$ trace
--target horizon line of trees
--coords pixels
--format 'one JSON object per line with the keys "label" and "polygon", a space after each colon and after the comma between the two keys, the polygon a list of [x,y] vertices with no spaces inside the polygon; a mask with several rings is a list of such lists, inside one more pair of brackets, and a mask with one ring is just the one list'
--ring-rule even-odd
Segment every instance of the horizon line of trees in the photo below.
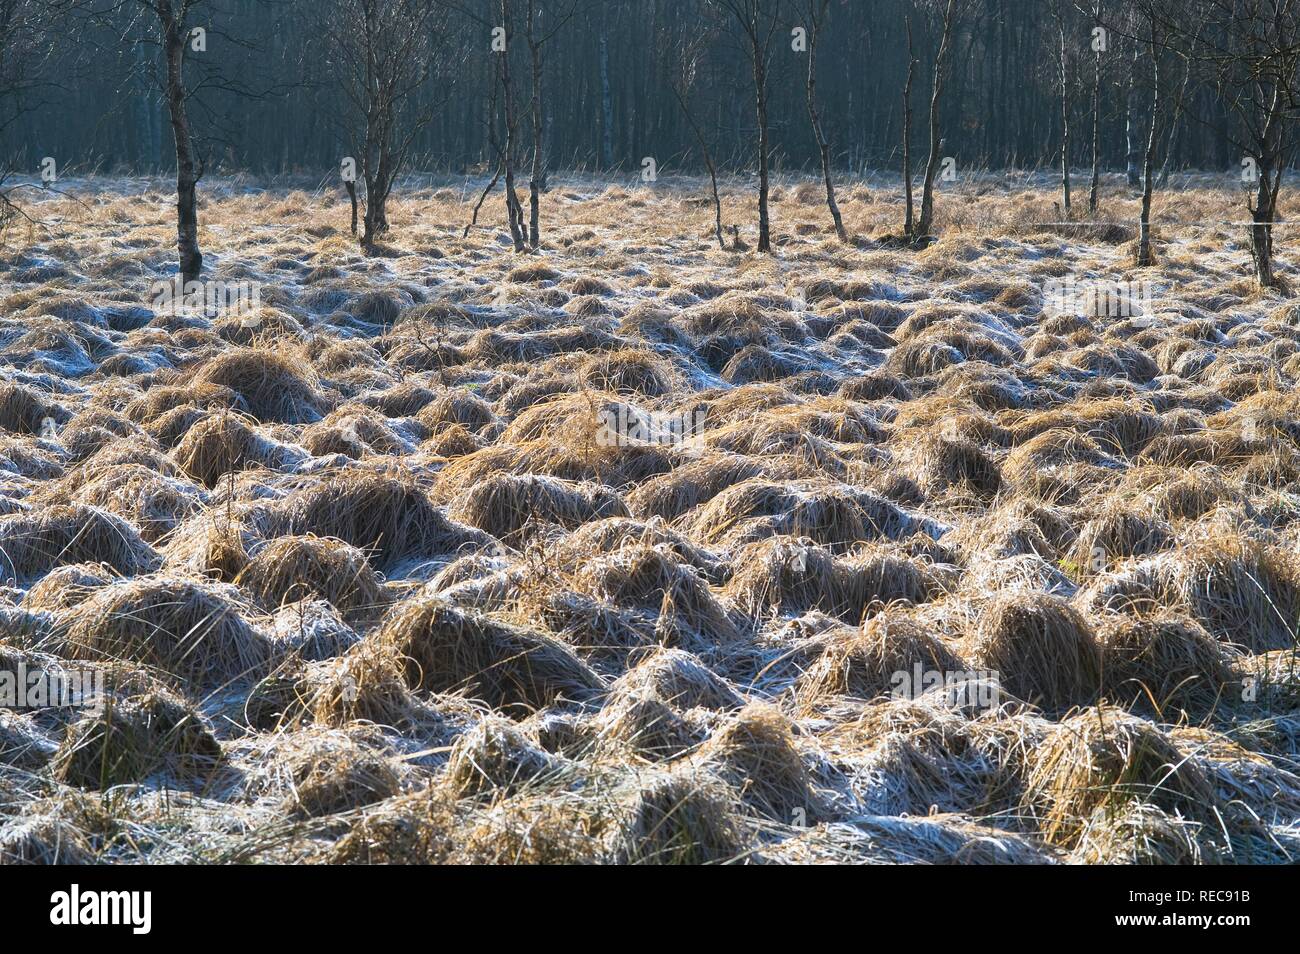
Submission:
{"label": "horizon line of trees", "polygon": [[[757,134],[747,53],[712,0],[536,0],[541,19],[573,11],[544,49],[545,151],[551,168],[638,171],[645,156],[660,166],[705,172],[695,136],[674,99],[681,49],[689,43],[697,53],[691,97],[695,115],[714,141],[718,165],[742,172],[755,166],[751,142]],[[362,0],[198,0],[189,19],[206,30],[205,50],[187,52],[187,66],[228,77],[204,83],[202,108],[219,130],[209,148],[209,168],[272,174],[323,172],[338,167],[342,143],[330,114],[339,110],[347,80],[330,67],[322,21],[364,4]],[[165,96],[150,80],[165,58],[155,39],[130,35],[142,0],[106,0],[83,4],[46,0],[45,23],[64,5],[103,8],[96,21],[79,24],[76,40],[55,36],[44,79],[22,90],[20,117],[0,130],[0,156],[30,172],[48,155],[65,167],[160,172],[176,166]],[[952,40],[950,92],[940,107],[947,148],[965,168],[1040,168],[1056,163],[1062,131],[1056,0],[965,0]],[[907,20],[915,30],[916,103],[923,107],[938,50],[942,10],[931,0],[828,0],[816,49],[818,107],[823,128],[835,131],[828,157],[835,170],[852,173],[899,168],[904,115],[899,93],[909,68]],[[466,172],[494,164],[490,133],[483,120],[495,73],[491,28],[499,23],[499,0],[441,4],[449,11],[484,11],[445,25],[458,49],[454,75],[439,76],[409,104],[413,111],[440,106],[410,144],[413,169]],[[787,170],[820,171],[821,149],[805,115],[805,79],[811,52],[794,49],[806,2],[788,0],[776,21],[768,83],[773,165]],[[1120,35],[1100,61],[1100,160],[1106,170],[1139,166],[1148,104],[1145,44]],[[1073,0],[1066,4],[1068,120],[1082,127],[1091,122],[1094,64],[1090,21]],[[1173,168],[1228,169],[1241,160],[1228,138],[1183,131],[1170,152]],[[1181,125],[1222,124],[1232,116],[1211,88],[1192,89]],[[518,36],[509,57],[524,80],[530,71],[527,44]],[[1091,163],[1090,142],[1076,136],[1072,161],[1077,167]],[[231,88],[231,76],[269,92],[252,99]],[[1112,8],[1136,5],[1132,0],[1109,0]],[[25,0],[0,0],[21,9]]]}
{"label": "horizon line of trees", "polygon": [[718,172],[753,173],[757,179],[759,252],[771,251],[768,187],[774,169],[819,169],[836,234],[849,242],[836,201],[835,177],[872,168],[895,168],[904,175],[905,215],[897,245],[915,247],[931,242],[936,180],[975,168],[1059,168],[1063,218],[1076,219],[1075,169],[1089,164],[1088,213],[1098,211],[1100,171],[1120,168],[1143,197],[1137,263],[1151,264],[1151,195],[1174,167],[1241,168],[1253,265],[1260,284],[1273,286],[1272,235],[1284,173],[1294,160],[1300,96],[1300,0],[523,0],[0,0],[0,218],[22,212],[5,178],[38,167],[48,183],[62,170],[93,167],[176,172],[179,263],[186,280],[202,272],[197,216],[197,183],[213,172],[288,173],[336,168],[352,202],[352,229],[369,252],[389,228],[385,205],[400,175],[413,169],[491,172],[474,213],[500,183],[513,243],[519,253],[541,248],[541,201],[553,168],[638,169],[651,181],[661,168],[708,170],[713,190],[717,242],[725,248]]}

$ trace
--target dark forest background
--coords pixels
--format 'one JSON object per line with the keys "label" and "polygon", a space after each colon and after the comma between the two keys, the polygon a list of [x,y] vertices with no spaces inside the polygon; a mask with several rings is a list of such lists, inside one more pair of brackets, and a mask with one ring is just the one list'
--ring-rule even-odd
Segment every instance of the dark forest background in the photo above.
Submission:
{"label": "dark forest background", "polygon": [[[568,15],[544,48],[543,146],[548,167],[638,171],[643,157],[655,157],[660,174],[702,169],[700,150],[673,88],[681,89],[721,168],[740,173],[753,167],[756,129],[752,75],[740,36],[717,6],[701,0],[542,0],[540,17]],[[1151,99],[1146,46],[1115,32],[1100,59],[1092,49],[1094,19],[1076,4],[1045,0],[969,0],[956,27],[949,84],[940,107],[945,151],[966,168],[1046,168],[1058,164],[1062,138],[1061,75],[1062,36],[1073,165],[1091,164],[1092,89],[1100,63],[1100,146],[1103,167],[1118,170],[1139,162]],[[209,172],[314,173],[335,169],[349,147],[340,119],[347,109],[320,17],[331,0],[211,0],[196,6],[192,21],[206,29],[206,50],[187,53],[194,135]],[[17,116],[0,131],[0,152],[14,168],[34,171],[43,156],[56,157],[62,174],[81,171],[152,173],[174,169],[175,154],[160,77],[161,47],[138,23],[137,3],[122,3],[118,13],[59,25],[77,35],[56,37],[39,81],[21,92]],[[909,60],[905,21],[911,17],[917,67],[911,102],[924,118],[941,24],[934,5],[923,0],[831,0],[817,51],[817,94],[837,170],[899,169],[904,84]],[[496,65],[490,42],[494,6],[449,3],[437,68],[404,108],[416,113],[436,104],[430,122],[418,128],[407,169],[459,172],[488,168],[492,155],[488,126]],[[807,54],[791,49],[797,11],[792,4],[773,50],[769,115],[775,169],[815,171],[819,155],[804,105]],[[1211,86],[1191,85],[1176,122],[1163,131],[1171,168],[1228,169],[1241,159],[1228,136],[1214,134],[1229,118]],[[530,83],[528,49],[517,37],[509,52],[525,99]],[[1110,0],[1106,17],[1122,16],[1123,5]],[[1177,89],[1179,64],[1173,60],[1167,81]],[[924,155],[923,131],[916,129],[914,146]],[[520,145],[528,148],[529,124],[523,122]]]}

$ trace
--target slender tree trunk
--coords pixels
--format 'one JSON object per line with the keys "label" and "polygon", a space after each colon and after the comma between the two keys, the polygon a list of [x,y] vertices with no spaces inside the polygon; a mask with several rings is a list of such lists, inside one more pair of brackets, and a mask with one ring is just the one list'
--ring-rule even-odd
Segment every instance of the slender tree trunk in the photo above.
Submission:
{"label": "slender tree trunk", "polygon": [[1277,169],[1277,184],[1270,181],[1271,172],[1265,165],[1266,160],[1260,162],[1259,181],[1254,206],[1251,210],[1252,216],[1249,245],[1256,278],[1260,286],[1266,288],[1276,287],[1276,279],[1273,268],[1273,242],[1272,227],[1276,210],[1277,194],[1283,170]]}
{"label": "slender tree trunk", "polygon": [[462,235],[463,238],[467,237],[472,227],[477,223],[477,219],[482,206],[487,196],[496,185],[500,179],[502,174],[502,166],[499,162],[494,173],[494,174],[481,193],[473,209],[471,220],[464,228]]}
{"label": "slender tree trunk", "polygon": [[1135,39],[1132,60],[1132,66],[1126,87],[1125,105],[1126,176],[1129,188],[1136,188],[1139,184],[1139,178],[1137,162],[1137,145],[1134,115],[1133,93],[1140,54],[1139,48]]}
{"label": "slender tree trunk", "polygon": [[355,181],[351,180],[345,180],[345,187],[350,199],[351,213],[351,223],[350,227],[351,233],[354,237],[357,233],[358,219],[358,201]]}
{"label": "slender tree trunk", "polygon": [[199,176],[186,108],[186,93],[183,82],[182,69],[185,44],[188,38],[184,26],[173,18],[170,2],[164,2],[157,8],[162,21],[163,42],[166,56],[168,105],[176,152],[177,224],[177,245],[180,274],[185,282],[197,280],[202,271],[203,257],[198,243],[197,186]]}
{"label": "slender tree trunk", "polygon": [[941,140],[939,134],[939,108],[943,92],[945,68],[950,50],[955,0],[949,0],[944,16],[942,37],[935,65],[929,118],[930,150],[925,173],[920,214],[915,237],[920,240],[929,234],[933,223],[934,186],[940,162]]}
{"label": "slender tree trunk", "polygon": [[[817,42],[822,20],[826,12],[827,0],[813,0],[810,9],[810,30],[808,44],[809,59],[806,86],[807,107],[813,132],[819,149],[827,202],[837,236],[841,242],[847,242],[848,238],[836,199],[830,164],[830,145],[823,132],[816,104],[816,58]],[[820,3],[820,12],[817,11],[816,3]]]}
{"label": "slender tree trunk", "polygon": [[360,244],[363,252],[368,255],[374,252],[377,238],[388,226],[385,208],[388,189],[390,137],[392,126],[391,115],[380,91],[383,82],[377,72],[376,49],[381,30],[378,5],[368,2],[363,9],[364,16],[361,28],[365,53],[366,87],[372,93],[366,105],[362,163],[362,175],[366,192]]}
{"label": "slender tree trunk", "polygon": [[715,214],[715,237],[721,250],[725,250],[725,242],[723,236],[723,221],[716,167],[707,147],[704,147],[703,154],[710,178],[712,196]]}
{"label": "slender tree trunk", "polygon": [[509,60],[513,37],[510,0],[500,0],[500,9],[505,36],[505,50],[499,53],[505,132],[503,160],[507,212],[513,245],[516,252],[522,252],[526,250],[523,214],[516,191],[513,159],[515,154],[517,130],[514,99]]}
{"label": "slender tree trunk", "polygon": [[903,234],[908,238],[914,238],[914,204],[912,174],[911,139],[913,111],[911,98],[915,68],[918,61],[914,54],[911,19],[908,15],[906,22],[909,64],[903,92],[903,130],[902,155],[905,202],[905,220]]}
{"label": "slender tree trunk", "polygon": [[517,253],[526,251],[524,216],[516,191],[515,180],[512,164],[507,160],[505,176],[506,202],[508,220],[514,249]]}
{"label": "slender tree trunk", "polygon": [[1057,15],[1059,35],[1059,59],[1060,103],[1062,124],[1061,167],[1062,196],[1064,217],[1068,222],[1072,217],[1072,204],[1070,170],[1070,138],[1069,93],[1064,20],[1063,11],[1058,3]]}
{"label": "slender tree trunk", "polygon": [[1262,288],[1275,288],[1278,283],[1273,267],[1273,232],[1281,183],[1287,161],[1282,142],[1282,125],[1284,118],[1284,100],[1280,90],[1275,90],[1260,142],[1260,155],[1256,157],[1258,180],[1255,199],[1251,208],[1252,220],[1249,245],[1256,278]]}
{"label": "slender tree trunk", "polygon": [[759,225],[758,252],[771,253],[769,206],[769,136],[767,110],[767,88],[766,65],[757,32],[753,39],[753,73],[756,95],[756,108],[759,131],[758,157],[759,173],[759,194],[758,201]]}
{"label": "slender tree trunk", "polygon": [[386,97],[380,113],[381,123],[378,135],[378,146],[380,158],[376,180],[376,188],[377,198],[375,220],[377,233],[385,233],[389,231],[390,225],[387,215],[387,200],[391,193],[397,173],[397,160],[393,146],[397,120],[395,104]]}
{"label": "slender tree trunk", "polygon": [[689,109],[685,96],[679,88],[674,84],[673,92],[688,123],[700,147],[703,159],[709,172],[715,216],[715,235],[720,249],[726,250],[723,234],[722,211],[718,187],[716,166],[707,142]]}
{"label": "slender tree trunk", "polygon": [[365,210],[362,219],[362,234],[359,242],[364,253],[369,254],[375,251],[375,243],[380,229],[378,219],[378,209],[379,205],[378,192],[371,177],[367,177]]}
{"label": "slender tree trunk", "polygon": [[528,41],[531,63],[531,117],[533,141],[532,164],[529,185],[530,204],[529,223],[529,245],[536,251],[540,246],[539,210],[541,184],[543,173],[542,71],[541,46],[535,35],[536,25],[536,0],[528,0]]}
{"label": "slender tree trunk", "polygon": [[[1092,98],[1092,159],[1091,178],[1089,190],[1089,215],[1093,216],[1097,212],[1099,200],[1100,164],[1100,111],[1102,64],[1102,51],[1099,45],[1095,53],[1093,93]],[[1100,17],[1100,9],[1095,7],[1094,12]]]}
{"label": "slender tree trunk", "polygon": [[[1006,13],[1006,0],[997,0],[997,15],[1000,27],[1000,65],[998,99],[1003,104],[1002,113],[1005,121],[1008,115],[1010,103],[1009,84],[1011,56],[1010,51],[1011,45],[1009,41],[1010,27]],[[1019,152],[1016,137],[1012,131],[1012,122],[1007,121],[1003,124],[1011,148],[1004,150],[1002,161],[1004,166],[1014,165]],[[909,56],[911,56],[910,25],[909,20]]]}
{"label": "slender tree trunk", "polygon": [[1154,262],[1151,244],[1150,219],[1154,182],[1157,133],[1160,103],[1159,84],[1159,59],[1156,41],[1156,29],[1153,21],[1150,26],[1149,50],[1152,61],[1152,96],[1150,124],[1144,163],[1143,188],[1137,264],[1141,266],[1151,266]]}
{"label": "slender tree trunk", "polygon": [[386,201],[392,186],[393,173],[387,136],[382,129],[382,120],[379,124],[370,124],[367,131],[366,157],[364,165],[363,176],[366,186],[366,202],[363,220],[363,231],[360,244],[367,253],[373,252],[379,235],[390,229],[386,213]]}
{"label": "slender tree trunk", "polygon": [[613,118],[612,95],[609,75],[608,42],[604,26],[602,25],[599,41],[599,66],[601,90],[601,113],[602,117],[601,142],[601,167],[605,170],[612,169],[614,163],[612,141]]}

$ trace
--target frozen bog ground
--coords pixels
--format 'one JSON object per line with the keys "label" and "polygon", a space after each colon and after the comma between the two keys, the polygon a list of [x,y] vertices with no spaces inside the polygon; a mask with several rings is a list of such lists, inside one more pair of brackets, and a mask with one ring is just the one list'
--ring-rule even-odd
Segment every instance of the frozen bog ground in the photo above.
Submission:
{"label": "frozen bog ground", "polygon": [[[1300,605],[1300,305],[1251,285],[1240,195],[1227,176],[1179,182],[1156,200],[1158,266],[1131,269],[1135,198],[1108,178],[1101,223],[1059,226],[1050,184],[989,176],[940,191],[937,244],[919,252],[876,245],[901,222],[896,183],[841,186],[852,246],[836,243],[815,181],[776,188],[774,256],[717,247],[700,182],[625,188],[565,177],[543,198],[544,253],[513,254],[494,194],[479,227],[460,237],[479,183],[402,192],[378,256],[359,255],[340,195],[205,182],[201,218],[207,288],[259,296],[249,307],[164,307],[154,283],[174,270],[174,198],[163,183],[87,181],[39,198],[5,236],[0,288],[0,686],[102,680],[100,703],[30,696],[0,711],[0,858],[6,861],[1261,862],[1300,857],[1300,675],[1294,672]],[[755,218],[739,182],[725,194],[727,224]],[[1297,229],[1278,228],[1282,273],[1292,278]]]}

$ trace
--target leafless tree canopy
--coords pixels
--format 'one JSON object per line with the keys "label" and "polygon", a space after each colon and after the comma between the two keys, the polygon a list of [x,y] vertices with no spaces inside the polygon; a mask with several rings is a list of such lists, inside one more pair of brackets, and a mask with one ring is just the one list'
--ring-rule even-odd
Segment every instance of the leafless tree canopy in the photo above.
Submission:
{"label": "leafless tree canopy", "polygon": [[[580,4],[566,21],[570,0],[536,3],[544,101],[544,156],[553,167],[612,165],[634,172],[645,155],[702,169],[694,135],[672,96],[675,50],[659,38],[675,32],[712,36],[702,52],[692,112],[709,131],[725,168],[756,168],[756,116],[748,54],[737,24],[717,32],[720,16],[731,16],[711,0],[612,0]],[[356,75],[335,69],[315,25],[351,9],[360,32],[359,2],[277,0],[255,3],[203,0],[194,23],[209,28],[208,50],[188,56],[185,67],[206,118],[194,135],[206,140],[209,117],[221,133],[209,165],[268,172],[337,170],[340,131],[324,110],[331,102],[338,111]],[[952,41],[949,92],[941,104],[941,126],[952,153],[969,166],[1030,167],[1054,165],[1061,139],[1059,43],[1053,0],[974,0],[961,18]],[[126,28],[145,11],[137,1],[96,0],[104,18],[78,27],[76,44],[60,29],[40,91],[28,84],[23,102],[47,104],[5,130],[5,145],[28,165],[48,154],[86,166],[157,169],[175,162],[154,119],[166,109],[160,98],[141,97],[143,74],[159,75],[162,64],[157,40],[135,41]],[[908,66],[906,19],[913,19],[918,111],[927,105],[944,12],[931,0],[830,1],[817,44],[817,106],[835,169],[898,168],[902,121],[899,95]],[[456,95],[413,135],[407,162],[425,170],[495,164],[489,131],[481,119],[496,76],[484,69],[493,27],[500,24],[499,0],[461,0],[446,5],[451,46],[465,58],[457,72]],[[1205,37],[1204,50],[1222,47],[1220,59],[1197,62],[1172,167],[1225,168],[1239,164],[1242,116],[1202,65],[1223,67],[1225,86],[1250,72],[1252,60],[1229,55],[1233,44]],[[1112,46],[1101,56],[1100,151],[1103,168],[1124,167],[1129,153],[1126,119],[1145,129],[1147,66],[1138,30],[1115,21],[1140,17],[1140,3],[1104,3],[1101,16],[1112,29]],[[791,50],[791,30],[805,18],[807,0],[783,0],[772,42],[769,102],[774,167],[818,169],[821,151],[806,115],[807,54]],[[1090,130],[1093,3],[1069,1],[1064,10],[1072,121],[1078,130]],[[1172,0],[1157,7],[1171,27],[1255,22],[1264,40],[1278,29],[1268,16],[1270,0]],[[525,114],[530,106],[531,66],[526,36],[527,0],[511,0],[517,42],[512,61]],[[443,84],[428,83],[409,94],[412,115],[444,100]],[[521,114],[521,159],[531,160],[531,120]],[[24,11],[64,0],[6,0],[5,10]],[[377,9],[424,17],[418,5],[377,3]],[[238,83],[275,94],[253,102],[230,87]],[[1073,136],[1080,161],[1090,151],[1090,134]],[[71,72],[71,61],[90,48],[99,51]],[[1182,60],[1170,63],[1170,80],[1181,80]],[[30,47],[35,35],[20,29],[17,43]],[[5,52],[6,76],[22,57]],[[609,112],[605,113],[602,75],[608,82]],[[430,38],[407,35],[409,44],[426,44]],[[1278,0],[1284,27],[1290,4]]]}
{"label": "leafless tree canopy", "polygon": [[[1091,165],[1087,214],[1096,216],[1101,171],[1124,167],[1131,187],[1151,193],[1179,168],[1236,169],[1249,162],[1249,244],[1256,278],[1271,285],[1278,198],[1295,155],[1300,18],[1296,0],[897,0],[852,3],[834,0],[295,0],[1,0],[0,16],[0,153],[13,169],[30,171],[47,155],[67,169],[122,168],[175,171],[178,197],[178,259],[186,276],[203,268],[195,227],[197,184],[213,170],[339,173],[348,158],[355,164],[354,202],[365,201],[359,238],[371,250],[388,226],[386,203],[403,171],[449,169],[494,174],[484,198],[503,182],[513,243],[518,250],[541,248],[549,169],[594,167],[634,174],[649,156],[660,169],[755,176],[758,249],[771,250],[770,180],[775,171],[818,169],[824,182],[827,214],[842,242],[850,239],[836,205],[836,176],[882,168],[915,170],[919,201],[907,201],[901,239],[924,244],[933,230],[936,181],[949,159],[963,168],[1059,168],[1062,219],[1075,217],[1073,168]],[[196,28],[208,37],[201,49],[191,43]]]}
{"label": "leafless tree canopy", "polygon": [[452,63],[447,9],[433,0],[323,0],[313,11],[322,44],[322,66],[335,78],[340,95],[336,108],[323,111],[337,123],[355,170],[344,172],[346,176],[359,175],[365,184],[366,207],[361,242],[369,248],[389,225],[385,207],[397,176],[409,163],[417,139],[446,101]]}

